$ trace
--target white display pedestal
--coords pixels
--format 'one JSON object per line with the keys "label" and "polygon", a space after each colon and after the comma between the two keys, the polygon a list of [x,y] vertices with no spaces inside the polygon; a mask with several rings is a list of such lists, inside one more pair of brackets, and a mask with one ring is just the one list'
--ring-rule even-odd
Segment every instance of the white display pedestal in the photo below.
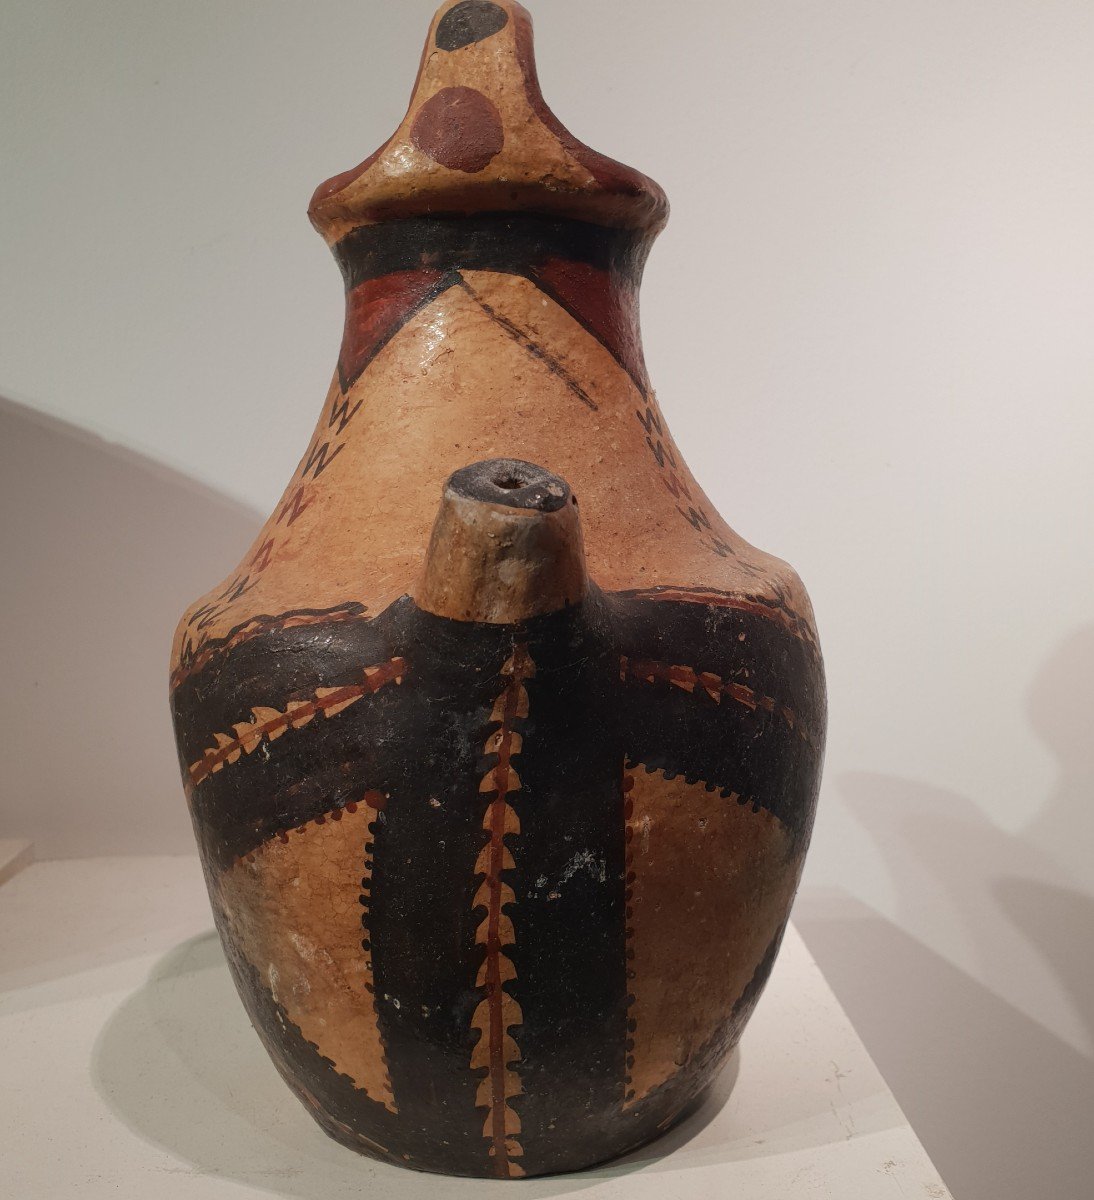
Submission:
{"label": "white display pedestal", "polygon": [[0,1125],[0,1170],[4,1194],[23,1200],[108,1197],[123,1200],[285,1197],[295,1200],[470,1200],[488,1194],[530,1200],[580,1193],[592,1200],[888,1200],[945,1200],[947,1190],[793,928],[743,1042],[704,1106],[659,1142],[602,1168],[578,1174],[507,1183],[429,1176],[363,1159],[326,1138],[277,1075],[246,1019],[215,936],[196,858],[150,857],[46,862],[29,865],[0,886],[0,1039],[5,1115]]}

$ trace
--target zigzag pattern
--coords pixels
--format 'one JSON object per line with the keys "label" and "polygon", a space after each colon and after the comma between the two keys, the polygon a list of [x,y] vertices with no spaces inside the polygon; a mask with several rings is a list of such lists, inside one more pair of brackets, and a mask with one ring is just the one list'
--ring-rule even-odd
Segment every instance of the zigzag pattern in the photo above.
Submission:
{"label": "zigzag pattern", "polygon": [[630,659],[624,655],[620,661],[620,679],[625,682],[628,678],[645,682],[664,681],[692,694],[698,688],[719,704],[725,696],[754,711],[758,708],[777,716],[806,743],[817,750],[818,744],[816,737],[801,722],[794,711],[773,698],[744,685],[709,672],[697,672],[692,667],[651,660]]}
{"label": "zigzag pattern", "polygon": [[518,644],[500,671],[510,679],[495,704],[489,721],[497,726],[484,745],[484,753],[497,756],[496,764],[481,780],[480,793],[492,794],[483,823],[489,836],[476,861],[476,873],[484,877],[472,903],[487,910],[476,932],[476,941],[487,949],[476,983],[487,992],[472,1016],[471,1027],[481,1033],[471,1055],[471,1068],[486,1070],[476,1093],[476,1106],[488,1110],[483,1128],[497,1176],[505,1178],[524,1176],[523,1168],[512,1160],[524,1154],[519,1142],[520,1118],[508,1102],[524,1090],[513,1065],[520,1057],[520,1049],[508,1031],[522,1023],[522,1009],[503,985],[516,978],[516,969],[504,950],[516,942],[513,920],[501,910],[516,901],[512,888],[500,878],[503,871],[515,868],[514,859],[503,838],[520,833],[519,818],[507,799],[523,786],[511,762],[522,750],[522,735],[513,729],[513,722],[528,717],[529,699],[524,683],[536,673],[525,644]]}
{"label": "zigzag pattern", "polygon": [[257,706],[251,709],[252,719],[232,725],[234,736],[224,733],[214,733],[212,737],[216,744],[205,750],[201,757],[188,768],[191,786],[197,786],[228,764],[236,763],[243,753],[251,754],[265,741],[274,741],[290,728],[300,729],[320,714],[329,718],[344,710],[366,695],[374,693],[390,682],[401,683],[406,673],[406,660],[396,656],[385,663],[365,668],[363,684],[316,689],[313,700],[288,700],[283,711],[274,708]]}

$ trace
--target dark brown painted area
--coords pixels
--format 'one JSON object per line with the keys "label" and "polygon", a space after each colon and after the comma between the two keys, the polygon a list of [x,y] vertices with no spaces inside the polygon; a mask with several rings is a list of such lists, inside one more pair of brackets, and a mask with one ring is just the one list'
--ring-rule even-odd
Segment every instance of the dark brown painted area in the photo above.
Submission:
{"label": "dark brown painted area", "polygon": [[569,312],[608,349],[644,394],[649,386],[641,345],[635,290],[617,286],[608,272],[592,264],[577,262],[560,256],[547,259],[534,273],[534,279],[543,291]]}
{"label": "dark brown painted area", "polygon": [[415,270],[398,271],[388,275],[363,281],[347,295],[345,324],[339,360],[339,372],[344,391],[359,376],[375,355],[409,318],[426,303],[455,282],[455,277],[439,269],[422,268]]}
{"label": "dark brown painted area", "polygon": [[484,169],[503,148],[504,133],[501,119],[495,107],[482,93],[467,87],[443,88],[422,106],[412,126],[411,139],[414,145],[436,162],[448,168],[474,174]]}
{"label": "dark brown painted area", "polygon": [[435,35],[435,43],[438,49],[452,51],[482,41],[503,29],[508,22],[508,15],[503,8],[489,0],[463,0],[447,12],[438,23]]}

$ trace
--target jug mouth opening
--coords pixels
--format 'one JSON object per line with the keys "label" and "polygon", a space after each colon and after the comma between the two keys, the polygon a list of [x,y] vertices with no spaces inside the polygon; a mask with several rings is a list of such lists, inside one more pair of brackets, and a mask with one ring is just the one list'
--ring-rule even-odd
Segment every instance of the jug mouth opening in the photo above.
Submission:
{"label": "jug mouth opening", "polygon": [[314,193],[308,211],[314,227],[333,245],[354,228],[399,218],[441,212],[471,214],[487,211],[531,212],[573,218],[612,227],[657,233],[667,220],[668,203],[663,189],[645,175],[589,148],[573,136],[547,107],[541,92],[534,59],[531,18],[524,8],[511,0],[446,0],[432,22],[408,111],[392,138],[362,163],[325,181]]}
{"label": "jug mouth opening", "polygon": [[522,460],[507,458],[498,458],[469,465],[451,474],[446,485],[446,492],[463,499],[537,513],[555,513],[569,503],[577,504],[569,485],[560,477],[535,464]]}

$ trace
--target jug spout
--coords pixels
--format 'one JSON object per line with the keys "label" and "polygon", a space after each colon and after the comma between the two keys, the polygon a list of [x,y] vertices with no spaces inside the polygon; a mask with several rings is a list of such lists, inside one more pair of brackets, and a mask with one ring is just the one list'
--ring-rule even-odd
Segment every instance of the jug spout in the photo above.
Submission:
{"label": "jug spout", "polygon": [[588,581],[577,502],[567,482],[541,467],[516,459],[491,459],[460,469],[447,479],[414,599],[420,609],[451,619],[496,624],[511,624],[578,604],[586,593]]}

